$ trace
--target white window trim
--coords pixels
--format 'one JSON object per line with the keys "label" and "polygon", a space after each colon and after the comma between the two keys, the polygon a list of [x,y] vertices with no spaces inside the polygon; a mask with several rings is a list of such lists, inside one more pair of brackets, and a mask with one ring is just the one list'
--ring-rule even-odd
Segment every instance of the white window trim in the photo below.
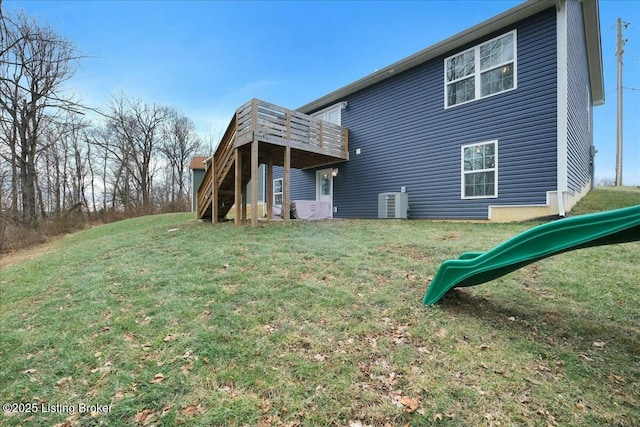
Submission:
{"label": "white window trim", "polygon": [[333,111],[337,111],[340,113],[338,117],[339,117],[338,123],[336,123],[336,125],[341,126],[341,118],[342,114],[341,111],[345,108],[346,104],[347,103],[343,101],[332,105],[321,110],[314,112],[316,113],[311,114],[311,116],[318,119],[326,113],[328,113]]}
{"label": "white window trim", "polygon": [[[485,99],[497,95],[512,91],[517,89],[517,58],[518,54],[517,41],[517,29],[508,32],[479,44],[471,48],[464,51],[458,52],[444,59],[443,65],[444,87],[444,109],[452,108],[482,99]],[[480,65],[480,46],[484,45],[498,39],[511,34],[513,38],[514,57],[513,60],[513,87],[508,89],[485,96],[481,96],[481,74],[489,70],[482,71]],[[475,63],[474,70],[474,74],[470,75],[448,82],[447,79],[447,61],[452,58],[473,50],[475,52],[474,59]],[[470,78],[472,76],[475,78],[475,95],[474,99],[454,104],[455,105],[448,105],[448,97],[447,86],[458,81]],[[493,69],[503,66],[511,62],[509,61],[490,68]]]}
{"label": "white window trim", "polygon": [[282,195],[283,197],[283,191],[277,192],[275,190],[275,185],[276,181],[280,181],[281,183],[281,189],[284,190],[283,185],[283,178],[275,178],[277,179],[273,179],[272,187],[273,189],[273,204],[276,205],[276,195]]}
{"label": "white window trim", "polygon": [[[498,158],[499,157],[498,150],[498,140],[492,140],[481,142],[468,144],[461,146],[461,199],[465,200],[480,199],[493,199],[498,198],[498,165],[499,167]],[[488,144],[495,144],[494,155],[494,168],[484,169],[469,171],[464,171],[464,149],[470,147],[479,146]],[[494,171],[494,195],[476,196],[465,196],[465,174],[470,173],[488,172],[490,171]]]}

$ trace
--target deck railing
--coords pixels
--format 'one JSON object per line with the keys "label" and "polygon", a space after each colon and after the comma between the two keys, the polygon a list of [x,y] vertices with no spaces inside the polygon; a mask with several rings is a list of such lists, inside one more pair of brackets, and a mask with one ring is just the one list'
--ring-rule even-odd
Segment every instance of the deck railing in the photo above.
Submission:
{"label": "deck railing", "polygon": [[197,193],[197,205],[198,217],[202,217],[212,202],[213,193],[212,188],[213,170],[215,174],[216,185],[220,188],[225,178],[232,168],[235,160],[234,148],[254,140],[285,146],[289,146],[293,149],[304,150],[344,160],[348,160],[348,132],[346,128],[324,121],[319,120],[309,115],[286,109],[257,99],[253,99],[237,109],[213,156],[209,161],[205,175]]}
{"label": "deck railing", "polygon": [[284,141],[293,148],[312,151],[344,159],[348,157],[348,134],[345,128],[325,121],[321,121],[311,116],[284,108],[261,100],[253,99],[238,109],[236,113],[238,138],[253,131],[253,136],[260,141],[269,142],[284,145]]}
{"label": "deck railing", "polygon": [[209,166],[206,170],[202,181],[197,191],[196,204],[197,218],[202,218],[208,207],[211,202],[212,196],[213,194],[211,186],[212,168]]}
{"label": "deck railing", "polygon": [[233,166],[234,160],[234,153],[237,131],[237,120],[235,116],[228,126],[218,146],[214,155],[216,175],[216,181],[219,185]]}

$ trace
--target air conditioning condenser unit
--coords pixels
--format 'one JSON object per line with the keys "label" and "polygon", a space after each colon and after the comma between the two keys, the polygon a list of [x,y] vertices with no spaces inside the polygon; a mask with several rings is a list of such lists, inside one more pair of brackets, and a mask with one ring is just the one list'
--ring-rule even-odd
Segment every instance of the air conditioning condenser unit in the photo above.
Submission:
{"label": "air conditioning condenser unit", "polygon": [[391,219],[407,219],[408,215],[408,193],[396,192],[392,192],[390,193],[380,193],[378,196],[378,218]]}

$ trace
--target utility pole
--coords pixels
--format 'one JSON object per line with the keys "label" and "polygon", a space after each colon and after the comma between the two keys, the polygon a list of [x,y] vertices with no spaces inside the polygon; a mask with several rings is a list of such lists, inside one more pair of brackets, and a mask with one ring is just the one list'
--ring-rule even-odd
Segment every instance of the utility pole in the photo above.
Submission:
{"label": "utility pole", "polygon": [[[623,59],[624,45],[626,41],[622,39],[622,22],[619,17],[617,20],[617,44],[616,48],[617,64],[617,123],[616,168],[616,178],[615,182],[616,186],[623,186],[623,81],[622,83],[623,76],[622,72],[623,68]],[[629,24],[625,23],[625,28]]]}

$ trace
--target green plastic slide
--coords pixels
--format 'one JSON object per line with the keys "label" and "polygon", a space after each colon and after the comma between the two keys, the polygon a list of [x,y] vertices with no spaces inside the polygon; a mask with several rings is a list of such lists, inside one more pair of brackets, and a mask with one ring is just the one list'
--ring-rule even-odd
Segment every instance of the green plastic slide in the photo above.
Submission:
{"label": "green plastic slide", "polygon": [[463,287],[481,284],[497,278],[541,259],[565,252],[588,247],[629,242],[640,240],[640,205],[626,208],[566,218],[541,225],[526,231],[508,240],[487,252],[465,252],[456,260],[448,260],[442,263],[423,298],[423,303],[431,305],[440,300],[446,292],[455,287]]}

